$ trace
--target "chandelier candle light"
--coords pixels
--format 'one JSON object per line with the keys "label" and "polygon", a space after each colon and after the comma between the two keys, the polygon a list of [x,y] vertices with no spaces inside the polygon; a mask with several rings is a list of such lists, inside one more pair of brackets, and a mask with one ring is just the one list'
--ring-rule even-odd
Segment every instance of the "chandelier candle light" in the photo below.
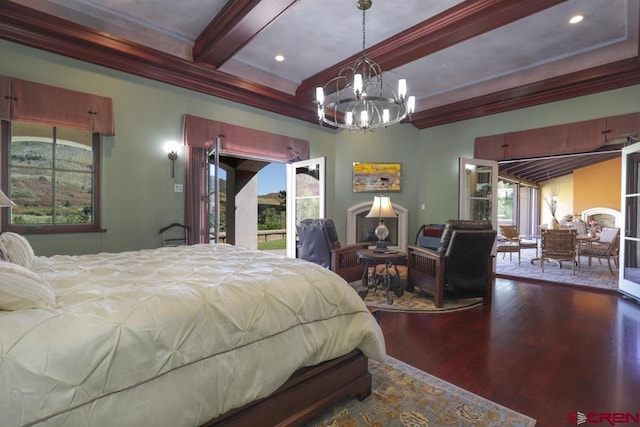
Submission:
{"label": "chandelier candle light", "polygon": [[[381,68],[378,64],[366,57],[365,50],[365,13],[372,5],[372,0],[357,0],[357,6],[362,12],[362,56],[353,66],[343,68],[336,77],[322,87],[316,87],[316,101],[319,121],[335,127],[347,129],[351,131],[375,131],[399,122],[408,116],[410,120],[415,108],[415,96],[407,96],[407,83],[405,79],[398,79],[397,94],[389,84],[384,81]],[[325,100],[325,87],[330,91],[332,100]]]}
{"label": "chandelier candle light", "polygon": [[374,200],[370,212],[365,216],[368,218],[379,218],[379,223],[374,232],[374,233],[378,239],[375,250],[377,252],[383,252],[387,250],[387,244],[386,239],[389,235],[389,231],[384,222],[383,218],[394,218],[398,215],[394,212],[389,196],[374,196]]}

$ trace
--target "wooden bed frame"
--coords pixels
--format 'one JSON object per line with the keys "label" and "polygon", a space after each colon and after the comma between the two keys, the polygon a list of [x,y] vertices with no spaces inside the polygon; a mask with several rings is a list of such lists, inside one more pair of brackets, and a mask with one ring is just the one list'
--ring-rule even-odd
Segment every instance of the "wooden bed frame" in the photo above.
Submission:
{"label": "wooden bed frame", "polygon": [[297,426],[317,415],[332,405],[342,400],[357,398],[362,400],[371,394],[371,375],[368,371],[368,358],[359,351],[355,350],[346,355],[314,366],[297,371],[291,378],[270,396],[230,411],[205,423],[202,427],[219,426],[246,426],[250,425],[277,426]]}

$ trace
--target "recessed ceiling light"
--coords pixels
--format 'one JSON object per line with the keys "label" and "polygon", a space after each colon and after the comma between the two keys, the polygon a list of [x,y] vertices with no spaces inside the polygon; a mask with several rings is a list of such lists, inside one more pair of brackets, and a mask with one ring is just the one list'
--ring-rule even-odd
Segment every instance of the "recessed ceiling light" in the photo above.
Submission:
{"label": "recessed ceiling light", "polygon": [[286,58],[282,55],[279,54],[275,56],[275,60],[278,62],[283,62],[285,59]]}
{"label": "recessed ceiling light", "polygon": [[574,15],[569,21],[569,23],[574,24],[581,22],[583,19],[584,18],[583,15]]}

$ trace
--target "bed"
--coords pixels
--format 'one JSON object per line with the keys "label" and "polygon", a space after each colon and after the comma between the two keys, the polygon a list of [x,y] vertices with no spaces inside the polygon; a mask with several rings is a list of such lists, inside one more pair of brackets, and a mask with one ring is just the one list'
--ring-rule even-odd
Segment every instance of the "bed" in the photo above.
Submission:
{"label": "bed", "polygon": [[[116,253],[75,256],[34,257],[17,276],[48,284],[55,294],[55,301],[39,303],[37,309],[0,310],[0,426],[100,426],[105,425],[132,426],[147,425],[176,427],[221,424],[274,423],[297,424],[339,399],[366,396],[371,386],[367,368],[367,358],[384,361],[385,349],[381,329],[355,291],[335,273],[304,261],[223,244],[205,244]],[[16,269],[16,262],[0,261],[3,267]]]}

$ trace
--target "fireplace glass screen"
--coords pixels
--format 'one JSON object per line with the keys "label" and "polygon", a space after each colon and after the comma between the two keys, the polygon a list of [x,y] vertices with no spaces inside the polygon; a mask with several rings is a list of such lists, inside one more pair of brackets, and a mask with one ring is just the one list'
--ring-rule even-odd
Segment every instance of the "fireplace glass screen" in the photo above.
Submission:
{"label": "fireplace glass screen", "polygon": [[[379,218],[366,218],[368,211],[356,215],[356,242],[369,242],[373,246],[377,240],[377,238],[374,233],[375,229],[379,222]],[[398,218],[383,218],[384,223],[387,227],[389,231],[389,235],[386,240],[389,246],[398,246]]]}

